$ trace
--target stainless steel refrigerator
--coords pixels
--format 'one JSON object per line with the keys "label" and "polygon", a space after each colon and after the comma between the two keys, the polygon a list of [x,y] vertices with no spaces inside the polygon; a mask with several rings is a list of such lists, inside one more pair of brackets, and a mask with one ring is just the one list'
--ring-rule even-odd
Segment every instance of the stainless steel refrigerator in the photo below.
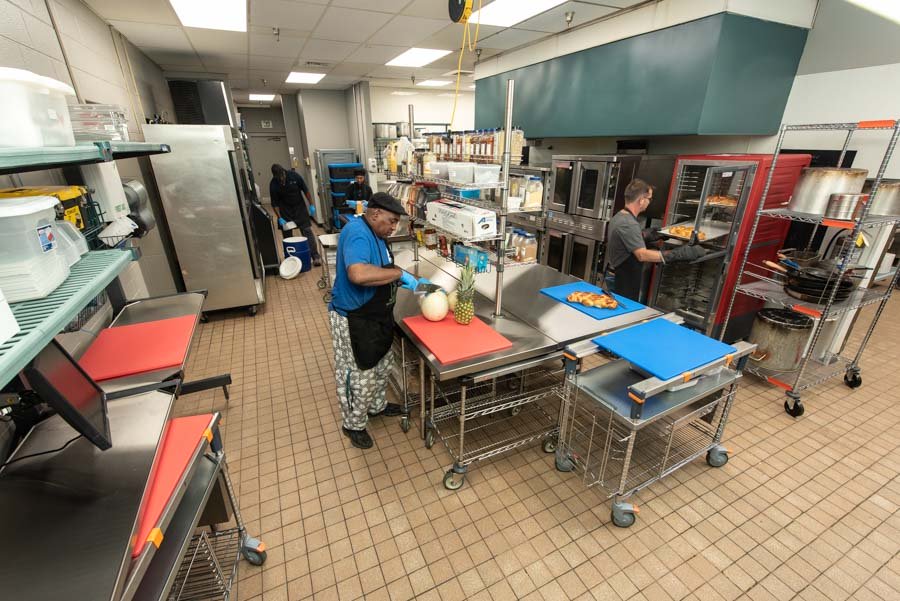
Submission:
{"label": "stainless steel refrigerator", "polygon": [[208,295],[203,311],[247,307],[251,315],[255,314],[257,306],[265,302],[265,280],[262,260],[252,225],[252,186],[240,132],[228,126],[216,125],[143,125],[143,131],[146,142],[169,144],[172,152],[151,157],[151,163],[162,203],[165,223],[170,233],[180,271],[187,290],[208,290]]}

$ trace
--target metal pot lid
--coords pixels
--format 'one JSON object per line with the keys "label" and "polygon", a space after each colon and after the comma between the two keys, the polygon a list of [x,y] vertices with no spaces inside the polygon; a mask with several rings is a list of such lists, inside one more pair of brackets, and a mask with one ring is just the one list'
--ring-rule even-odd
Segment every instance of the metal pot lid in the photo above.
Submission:
{"label": "metal pot lid", "polygon": [[771,308],[765,308],[760,310],[757,317],[762,320],[787,329],[800,330],[811,329],[814,323],[812,318],[787,309]]}

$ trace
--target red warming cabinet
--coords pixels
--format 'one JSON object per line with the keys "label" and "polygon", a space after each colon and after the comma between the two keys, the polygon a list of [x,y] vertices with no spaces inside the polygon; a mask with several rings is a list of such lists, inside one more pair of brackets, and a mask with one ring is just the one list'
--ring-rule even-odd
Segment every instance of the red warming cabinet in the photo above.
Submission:
{"label": "red warming cabinet", "polygon": [[[719,338],[754,220],[772,161],[772,155],[754,154],[721,154],[717,155],[684,155],[677,158],[665,212],[663,233],[677,244],[685,234],[695,231],[708,253],[702,260],[688,264],[657,265],[653,274],[650,297],[655,308],[680,314],[688,325],[713,337]],[[803,168],[809,165],[811,157],[805,154],[789,154],[780,156],[766,201],[766,209],[786,204]],[[786,237],[791,222],[762,217],[747,262],[757,264],[775,258]],[[737,295],[728,329],[723,338],[729,342],[745,337],[762,302],[746,295]]]}

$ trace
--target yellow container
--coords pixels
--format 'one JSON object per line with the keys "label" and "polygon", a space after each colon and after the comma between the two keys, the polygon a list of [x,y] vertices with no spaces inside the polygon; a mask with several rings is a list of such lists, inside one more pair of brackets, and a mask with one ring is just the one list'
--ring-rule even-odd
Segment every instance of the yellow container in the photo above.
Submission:
{"label": "yellow container", "polygon": [[63,218],[73,224],[80,230],[85,229],[85,221],[81,210],[87,199],[87,188],[80,186],[45,186],[41,187],[0,189],[0,198],[14,198],[26,196],[52,196],[58,199],[63,209]]}

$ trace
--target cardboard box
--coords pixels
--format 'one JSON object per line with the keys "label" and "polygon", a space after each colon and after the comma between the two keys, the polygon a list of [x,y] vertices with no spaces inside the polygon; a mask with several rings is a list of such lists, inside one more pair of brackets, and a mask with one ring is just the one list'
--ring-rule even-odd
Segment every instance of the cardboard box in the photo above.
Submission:
{"label": "cardboard box", "polygon": [[495,212],[450,201],[434,201],[426,204],[426,220],[444,230],[464,238],[471,238],[495,235],[497,231],[497,221]]}

